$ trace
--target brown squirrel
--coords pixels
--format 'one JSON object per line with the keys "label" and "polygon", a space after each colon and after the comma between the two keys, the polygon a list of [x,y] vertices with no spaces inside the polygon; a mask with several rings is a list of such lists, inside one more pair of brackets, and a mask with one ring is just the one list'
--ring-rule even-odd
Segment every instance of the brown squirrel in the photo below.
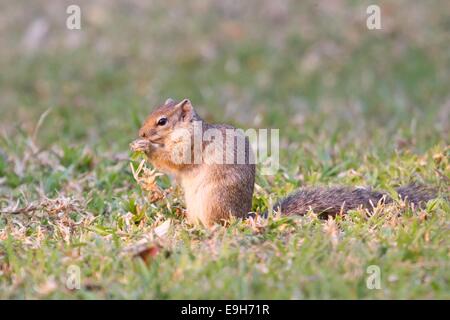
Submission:
{"label": "brown squirrel", "polygon": [[[132,150],[145,152],[150,163],[159,170],[172,175],[181,185],[184,191],[188,220],[192,223],[200,223],[207,226],[226,221],[232,216],[243,218],[247,216],[251,210],[255,179],[255,164],[250,160],[253,155],[247,137],[238,134],[231,139],[225,134],[228,130],[237,130],[231,126],[205,123],[196,112],[189,99],[185,99],[178,103],[168,98],[165,103],[157,107],[148,117],[139,131],[140,138],[131,144]],[[370,209],[382,199],[385,203],[394,201],[384,192],[373,191],[369,188],[358,188],[342,187],[320,188],[314,187],[300,189],[275,204],[273,210],[285,215],[304,215],[310,210],[322,216],[334,215],[362,207]],[[435,197],[435,192],[427,187],[413,184],[397,189],[399,196],[416,205],[423,203]],[[217,131],[225,140],[226,145],[216,144],[214,139],[203,139],[198,147],[194,144],[195,131],[203,135],[209,128]],[[234,142],[240,138],[245,140],[245,150],[238,150],[236,143],[231,144],[231,151],[227,147],[229,142]],[[223,160],[230,155],[235,160],[230,164],[214,160]],[[244,163],[235,161],[238,156],[244,156]],[[194,160],[196,151],[202,155]],[[221,154],[216,150],[226,152]]]}

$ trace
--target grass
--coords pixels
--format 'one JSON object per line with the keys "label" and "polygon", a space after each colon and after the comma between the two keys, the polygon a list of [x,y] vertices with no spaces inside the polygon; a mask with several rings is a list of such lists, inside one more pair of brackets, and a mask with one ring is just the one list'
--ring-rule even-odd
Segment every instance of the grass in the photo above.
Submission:
{"label": "grass", "polygon": [[[325,2],[261,1],[229,2],[155,2],[135,1],[131,3],[82,1],[82,31],[65,30],[65,4],[57,1],[28,4],[14,1],[1,3],[0,33],[0,199],[0,298],[48,298],[144,298],[153,299],[198,298],[312,299],[316,298],[369,299],[449,299],[449,203],[443,198],[448,195],[450,174],[450,95],[450,65],[448,4],[437,1],[431,6],[418,1],[381,1],[383,30],[371,32],[365,28],[365,2]],[[128,148],[147,112],[168,97],[189,98],[208,121],[229,123],[244,128],[280,128],[281,168],[275,176],[258,176],[253,209],[260,212],[276,199],[303,185],[367,185],[387,190],[415,180],[438,188],[440,197],[421,210],[412,210],[399,201],[390,205],[377,207],[373,216],[359,210],[333,220],[321,221],[312,213],[304,217],[281,217],[231,222],[230,226],[206,230],[186,224],[182,214],[183,203],[181,190],[174,188],[162,199],[153,203],[132,176],[130,161],[136,168],[140,159],[132,159]],[[369,265],[381,267],[381,289],[369,290],[366,285]],[[80,268],[80,289],[69,290],[72,266]],[[158,177],[158,187],[168,191],[171,185],[168,177]],[[43,22],[47,31],[40,36],[26,37]]]}

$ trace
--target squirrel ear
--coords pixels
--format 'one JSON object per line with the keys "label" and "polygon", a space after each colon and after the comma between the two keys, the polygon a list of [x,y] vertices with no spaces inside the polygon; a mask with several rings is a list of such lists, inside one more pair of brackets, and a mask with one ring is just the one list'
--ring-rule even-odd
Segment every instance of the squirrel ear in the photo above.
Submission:
{"label": "squirrel ear", "polygon": [[183,112],[187,112],[192,111],[193,107],[190,100],[188,99],[184,99],[184,100],[180,102],[180,105]]}
{"label": "squirrel ear", "polygon": [[170,106],[175,105],[175,100],[171,99],[173,98],[169,98],[165,101],[164,105],[168,105]]}
{"label": "squirrel ear", "polygon": [[193,107],[190,100],[189,99],[185,99],[178,103],[176,107],[180,109],[181,111],[181,115],[183,119],[191,119],[194,112]]}

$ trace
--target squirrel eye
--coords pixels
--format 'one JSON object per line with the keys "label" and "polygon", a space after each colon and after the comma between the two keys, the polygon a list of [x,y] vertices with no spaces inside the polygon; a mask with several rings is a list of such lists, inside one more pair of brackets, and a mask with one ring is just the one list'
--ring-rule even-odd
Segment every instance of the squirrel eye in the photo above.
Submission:
{"label": "squirrel eye", "polygon": [[167,123],[168,119],[165,117],[163,117],[159,119],[157,123],[158,126],[163,126]]}

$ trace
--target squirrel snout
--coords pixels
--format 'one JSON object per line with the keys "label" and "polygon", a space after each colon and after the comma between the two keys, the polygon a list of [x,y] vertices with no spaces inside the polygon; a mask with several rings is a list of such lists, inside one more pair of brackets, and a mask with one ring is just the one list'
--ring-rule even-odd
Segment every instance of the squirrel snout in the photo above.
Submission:
{"label": "squirrel snout", "polygon": [[147,132],[145,131],[147,130],[141,130],[143,129],[139,130],[139,137],[143,138],[147,138],[148,136]]}
{"label": "squirrel snout", "polygon": [[143,129],[139,130],[139,137],[146,140],[150,141],[151,143],[160,144],[161,144],[162,139],[161,136],[156,133],[154,129],[148,129],[146,130],[142,128]]}

